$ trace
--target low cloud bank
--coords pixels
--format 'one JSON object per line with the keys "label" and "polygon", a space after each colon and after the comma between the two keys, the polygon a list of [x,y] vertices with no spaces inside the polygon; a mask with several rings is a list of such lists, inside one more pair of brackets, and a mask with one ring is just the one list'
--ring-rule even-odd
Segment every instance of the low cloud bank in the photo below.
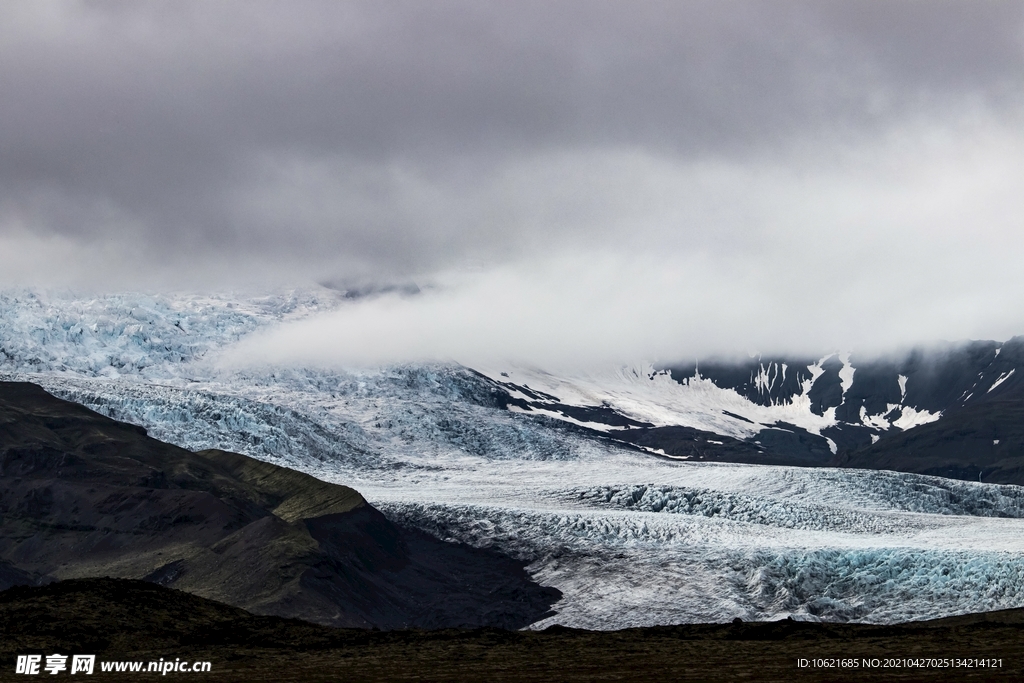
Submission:
{"label": "low cloud bank", "polygon": [[[346,303],[339,310],[247,340],[224,356],[224,363],[362,364],[437,359],[474,364],[512,359],[547,364],[673,360],[750,352],[815,352],[840,348],[871,352],[938,339],[1005,338],[1024,332],[1024,204],[1018,188],[1024,173],[1024,129],[969,113],[950,123],[919,121],[849,145],[790,147],[783,156],[735,161],[658,156],[633,148],[563,151],[519,158],[478,177],[402,179],[387,192],[368,192],[363,217],[410,226],[406,232],[382,229],[377,247],[386,253],[390,240],[422,241],[420,251],[452,249],[451,259],[428,259],[434,268],[403,267],[377,272],[331,267],[338,250],[327,244],[321,261],[308,248],[198,253],[185,265],[152,246],[114,239],[77,243],[73,239],[12,228],[0,236],[0,285],[37,278],[65,287],[141,288],[299,284],[310,279],[345,281],[417,282],[424,290],[416,296],[382,295]],[[311,181],[295,184],[299,196],[280,198],[268,190],[258,215],[277,205],[324,213],[317,221],[344,216],[351,197],[331,205],[331,191],[307,197],[300,192],[359,183]],[[341,167],[317,167],[308,173],[341,174]]]}
{"label": "low cloud bank", "polygon": [[[526,168],[514,176],[531,189],[512,192],[504,204],[470,194],[466,202],[509,209],[519,242],[501,259],[491,253],[471,267],[431,273],[419,281],[424,291],[416,296],[378,296],[348,303],[336,312],[286,326],[246,341],[225,356],[225,363],[369,364],[435,359],[475,364],[513,359],[544,364],[672,360],[750,352],[814,352],[842,348],[868,353],[939,339],[1006,338],[1024,332],[1024,284],[1018,269],[1024,258],[1024,212],[1017,179],[1024,176],[1024,139],[1008,128],[986,125],[955,129],[924,126],[839,154],[826,164],[819,156],[746,164],[684,163],[626,151],[543,162],[549,173],[561,163],[567,179],[560,185],[548,175],[532,182]],[[567,190],[597,186],[598,194],[582,199]],[[545,237],[544,226],[560,220],[571,223]],[[586,205],[588,211],[558,211],[576,199]],[[511,197],[535,199],[528,207],[516,207]]]}

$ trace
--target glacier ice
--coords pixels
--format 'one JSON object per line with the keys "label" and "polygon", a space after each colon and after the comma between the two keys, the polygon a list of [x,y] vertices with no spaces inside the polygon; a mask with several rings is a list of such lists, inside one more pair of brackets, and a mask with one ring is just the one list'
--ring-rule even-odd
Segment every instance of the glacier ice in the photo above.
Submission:
{"label": "glacier ice", "polygon": [[[1024,489],[892,472],[796,468],[672,461],[628,450],[554,420],[504,410],[496,386],[483,376],[457,365],[415,365],[358,370],[285,368],[224,369],[216,364],[217,353],[243,337],[273,325],[346,304],[331,290],[310,289],[265,296],[115,295],[89,298],[24,290],[0,294],[0,378],[29,380],[110,416],[146,427],[153,436],[191,449],[226,448],[354,486],[393,520],[416,526],[443,539],[496,548],[527,561],[535,578],[564,592],[556,614],[534,627],[558,623],[591,628],[781,617],[881,623],[1024,605]],[[745,436],[753,427],[722,412],[745,415],[732,396],[696,380],[687,388],[642,366],[566,381],[535,372],[514,378],[585,400],[612,396],[624,413],[656,423],[686,410],[698,427]],[[772,419],[802,407],[772,406],[750,417]],[[814,416],[810,428],[824,427],[827,417]]]}

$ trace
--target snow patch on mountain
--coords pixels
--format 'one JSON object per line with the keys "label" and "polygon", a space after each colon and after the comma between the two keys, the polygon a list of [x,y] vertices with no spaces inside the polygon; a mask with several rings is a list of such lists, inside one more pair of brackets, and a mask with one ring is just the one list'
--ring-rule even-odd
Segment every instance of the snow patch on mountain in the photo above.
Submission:
{"label": "snow patch on mountain", "polygon": [[1001,373],[999,376],[986,392],[989,393],[995,389],[1012,376],[1015,372],[1015,368],[1007,372]]}
{"label": "snow patch on mountain", "polygon": [[900,417],[892,421],[892,425],[900,429],[905,430],[918,426],[936,421],[941,418],[941,411],[932,413],[926,410],[920,410],[907,406],[899,406],[901,413]]}
{"label": "snow patch on mountain", "polygon": [[855,369],[850,362],[850,352],[844,352],[839,356],[842,366],[838,373],[840,378],[842,394],[844,398],[853,384]]}
{"label": "snow patch on mountain", "polygon": [[544,399],[536,400],[516,387],[547,395],[553,403],[597,408],[607,407],[631,419],[657,426],[686,426],[740,439],[753,437],[765,427],[781,422],[797,425],[814,434],[835,424],[834,412],[816,416],[810,409],[810,401],[805,392],[788,404],[765,406],[754,404],[731,389],[724,389],[699,374],[682,382],[675,381],[668,371],[656,370],[651,363],[641,363],[600,372],[558,375],[536,368],[513,366],[497,368],[474,368],[519,398],[528,399],[540,409],[544,409]]}

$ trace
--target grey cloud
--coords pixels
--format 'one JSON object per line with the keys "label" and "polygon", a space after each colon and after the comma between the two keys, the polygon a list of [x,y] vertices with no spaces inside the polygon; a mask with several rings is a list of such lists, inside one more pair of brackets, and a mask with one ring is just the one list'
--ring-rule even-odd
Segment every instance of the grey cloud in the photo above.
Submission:
{"label": "grey cloud", "polygon": [[[85,2],[8,4],[0,14],[0,231],[22,230],[87,242],[130,241],[135,259],[251,273],[277,261],[293,277],[322,276],[337,270],[403,276],[547,246],[542,220],[555,241],[581,237],[588,220],[605,212],[604,188],[621,176],[568,178],[557,209],[548,189],[520,182],[523,174],[544,174],[546,161],[578,153],[578,163],[552,167],[568,173],[584,168],[589,155],[633,149],[686,165],[699,158],[741,163],[784,155],[794,143],[826,147],[886,133],[905,119],[943,117],[968,102],[995,119],[1018,116],[1024,73],[1024,3],[1014,2],[560,2]],[[592,229],[604,239],[629,238],[626,215]]]}

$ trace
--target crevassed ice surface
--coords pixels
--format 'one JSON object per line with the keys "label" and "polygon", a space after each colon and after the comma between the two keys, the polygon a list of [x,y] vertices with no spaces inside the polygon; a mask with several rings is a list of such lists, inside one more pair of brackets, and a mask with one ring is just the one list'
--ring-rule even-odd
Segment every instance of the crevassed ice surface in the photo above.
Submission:
{"label": "crevassed ice surface", "polygon": [[394,521],[419,527],[441,538],[499,549],[527,561],[534,578],[563,592],[556,615],[536,624],[606,629],[680,622],[794,618],[884,623],[1024,605],[1024,489],[888,472],[677,462],[626,450],[556,422],[497,408],[493,386],[486,379],[455,365],[407,366],[358,371],[291,369],[221,371],[211,360],[216,351],[262,328],[346,304],[335,292],[313,289],[263,297],[113,296],[89,298],[24,291],[0,294],[0,378],[36,381],[60,396],[81,402],[109,416],[145,426],[153,436],[192,449],[223,447],[355,487]]}

